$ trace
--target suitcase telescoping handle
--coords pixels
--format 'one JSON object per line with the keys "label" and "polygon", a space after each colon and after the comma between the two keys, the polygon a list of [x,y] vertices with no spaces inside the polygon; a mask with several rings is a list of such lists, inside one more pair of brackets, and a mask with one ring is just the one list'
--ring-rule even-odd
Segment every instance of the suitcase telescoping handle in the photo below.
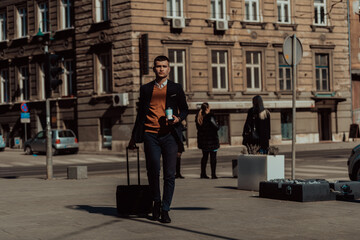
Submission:
{"label": "suitcase telescoping handle", "polygon": [[[136,146],[132,149],[130,150],[136,149],[137,151],[137,162],[138,178],[138,185],[140,185],[140,168],[139,151],[139,147]],[[129,158],[128,154],[129,150],[129,147],[126,147],[126,154],[127,170],[127,179],[128,185],[130,185],[130,181],[129,164]]]}

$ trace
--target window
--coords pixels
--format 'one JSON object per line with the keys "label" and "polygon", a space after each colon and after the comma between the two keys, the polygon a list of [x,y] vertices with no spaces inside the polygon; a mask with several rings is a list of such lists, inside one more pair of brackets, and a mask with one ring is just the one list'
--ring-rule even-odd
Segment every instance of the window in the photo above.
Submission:
{"label": "window", "polygon": [[211,52],[212,56],[212,75],[213,89],[220,90],[227,90],[228,88],[228,66],[227,55],[227,51],[214,50]]}
{"label": "window", "polygon": [[257,0],[245,0],[245,19],[248,21],[259,21],[259,1]]}
{"label": "window", "polygon": [[41,31],[45,33],[50,31],[50,27],[49,20],[50,22],[49,15],[48,6],[47,2],[43,2],[38,4],[38,11],[39,27]]}
{"label": "window", "polygon": [[17,36],[19,37],[23,37],[27,36],[28,32],[27,25],[27,9],[24,7],[18,9],[17,20]]}
{"label": "window", "polygon": [[329,55],[327,54],[315,54],[316,76],[316,87],[317,91],[329,91]]}
{"label": "window", "polygon": [[182,18],[183,16],[183,0],[167,0],[167,16],[175,18],[175,17]]}
{"label": "window", "polygon": [[314,23],[318,25],[326,25],[326,16],[325,18],[326,12],[326,0],[314,0]]}
{"label": "window", "polygon": [[112,143],[112,123],[111,118],[102,118],[100,119],[101,125],[101,130],[102,144],[102,148],[107,148],[111,149]]}
{"label": "window", "polygon": [[101,54],[97,57],[99,57],[99,70],[98,68],[99,76],[99,93],[110,93],[111,91],[111,86],[110,59],[110,54],[106,53],[105,54]]}
{"label": "window", "polygon": [[65,96],[69,96],[74,95],[73,89],[74,73],[73,64],[73,60],[65,60],[64,65],[64,74],[65,80],[63,84],[64,91],[63,94]]}
{"label": "window", "polygon": [[224,20],[226,17],[226,0],[211,0],[211,18],[217,20]]}
{"label": "window", "polygon": [[284,140],[288,140],[292,139],[292,111],[290,110],[282,110],[281,113],[281,129],[282,139]]}
{"label": "window", "polygon": [[65,29],[73,27],[72,26],[72,0],[61,0],[60,15],[60,23],[61,29]]}
{"label": "window", "polygon": [[5,12],[1,12],[0,15],[0,41],[5,41],[6,39],[6,14]]}
{"label": "window", "polygon": [[1,69],[0,72],[0,84],[1,82],[0,89],[0,99],[1,103],[7,103],[10,101],[9,92],[9,79],[8,70],[6,69]]}
{"label": "window", "polygon": [[292,88],[292,80],[291,76],[292,72],[291,70],[291,66],[287,64],[284,58],[283,53],[279,53],[278,55],[279,65],[279,86],[280,90],[291,90]]}
{"label": "window", "polygon": [[42,131],[38,133],[35,137],[35,138],[42,139],[46,138],[46,135],[44,131]]}
{"label": "window", "polygon": [[30,98],[29,94],[30,90],[29,83],[29,70],[27,66],[21,66],[19,70],[20,75],[19,79],[20,97],[20,101],[27,100],[31,99]]}
{"label": "window", "polygon": [[110,0],[95,0],[95,8],[96,22],[107,21],[108,19],[108,1]]}
{"label": "window", "polygon": [[186,89],[186,85],[185,74],[186,74],[185,67],[185,50],[177,50],[171,49],[168,54],[170,62],[170,69],[171,67],[170,75],[170,79],[177,83],[181,84],[184,90]]}
{"label": "window", "polygon": [[246,54],[246,69],[247,85],[247,89],[250,90],[261,90],[261,52],[255,51],[247,51]]}
{"label": "window", "polygon": [[288,0],[277,0],[278,16],[278,22],[283,23],[290,23],[290,1]]}
{"label": "window", "polygon": [[216,114],[215,116],[216,120],[220,127],[218,131],[219,141],[220,144],[229,144],[230,142],[230,138],[229,129],[230,131],[229,124],[229,114]]}

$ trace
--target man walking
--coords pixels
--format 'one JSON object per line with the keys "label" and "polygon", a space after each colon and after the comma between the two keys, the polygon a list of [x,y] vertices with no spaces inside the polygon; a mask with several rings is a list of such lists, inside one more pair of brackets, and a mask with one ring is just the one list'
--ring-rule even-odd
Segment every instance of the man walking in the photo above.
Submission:
{"label": "man walking", "polygon": [[[182,130],[181,125],[181,121],[185,119],[188,113],[188,108],[185,95],[181,85],[168,80],[168,76],[170,72],[169,59],[165,56],[159,56],[154,59],[154,65],[153,70],[156,76],[156,79],[140,87],[140,95],[139,106],[136,120],[129,143],[129,149],[133,148],[136,143],[144,142],[144,147],[148,180],[152,192],[153,200],[153,220],[160,220],[164,223],[170,223],[169,211],[174,191],[175,183],[176,162],[178,147],[178,143],[181,139]],[[160,183],[160,158],[162,154],[164,180],[163,197],[161,202]],[[166,118],[165,110],[172,109],[173,115]]]}

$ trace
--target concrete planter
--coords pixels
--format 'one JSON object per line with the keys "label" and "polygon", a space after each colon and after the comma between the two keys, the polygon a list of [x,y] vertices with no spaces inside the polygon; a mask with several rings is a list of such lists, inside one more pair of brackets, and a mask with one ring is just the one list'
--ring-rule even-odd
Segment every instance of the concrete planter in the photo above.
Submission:
{"label": "concrete planter", "polygon": [[273,179],[280,179],[285,177],[284,155],[239,155],[238,160],[238,189],[247,190],[259,190],[259,183],[262,181],[267,181]]}

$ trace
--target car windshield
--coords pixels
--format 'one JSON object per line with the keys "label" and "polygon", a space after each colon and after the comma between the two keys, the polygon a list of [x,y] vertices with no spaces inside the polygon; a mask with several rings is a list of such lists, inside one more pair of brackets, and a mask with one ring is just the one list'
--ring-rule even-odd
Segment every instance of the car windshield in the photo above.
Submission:
{"label": "car windshield", "polygon": [[75,137],[73,133],[70,131],[60,131],[59,130],[58,135],[60,138],[63,137]]}

